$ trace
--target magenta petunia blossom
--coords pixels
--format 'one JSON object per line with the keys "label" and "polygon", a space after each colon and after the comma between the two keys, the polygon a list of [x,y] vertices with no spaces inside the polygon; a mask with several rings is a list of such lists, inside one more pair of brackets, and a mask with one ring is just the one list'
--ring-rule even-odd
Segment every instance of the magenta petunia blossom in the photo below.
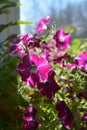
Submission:
{"label": "magenta petunia blossom", "polygon": [[33,35],[31,33],[27,33],[29,34],[21,35],[20,38],[24,44],[25,43],[28,44],[28,42],[29,42],[32,37],[33,39]]}
{"label": "magenta petunia blossom", "polygon": [[49,62],[52,61],[52,55],[51,57],[52,50],[51,52],[52,43],[45,43],[42,47],[42,54]]}
{"label": "magenta petunia blossom", "polygon": [[32,52],[35,47],[38,48],[40,48],[40,41],[42,41],[38,38],[33,37],[32,34],[29,33],[25,35],[22,35],[13,43],[12,44],[10,48],[10,49],[13,55],[14,54],[18,54],[19,56],[19,57],[23,58],[26,54],[26,52],[29,52],[32,48]]}
{"label": "magenta petunia blossom", "polygon": [[36,29],[36,33],[39,34],[43,33],[47,28],[47,24],[49,24],[51,19],[50,16],[45,17],[47,18],[41,18],[39,24],[38,24]]}
{"label": "magenta petunia blossom", "polygon": [[23,128],[24,126],[24,130],[36,130],[39,126],[39,120],[37,119],[32,119],[28,122],[25,121],[24,124]]}
{"label": "magenta petunia blossom", "polygon": [[37,112],[36,108],[32,107],[33,106],[28,106],[27,111],[28,112],[25,112],[23,116],[24,124],[23,126],[24,130],[36,130],[38,128],[40,121],[40,120],[36,118],[36,112]]}
{"label": "magenta petunia blossom", "polygon": [[24,125],[23,126],[24,130],[36,130],[39,126],[39,122],[41,122],[37,119],[35,119],[31,118],[31,120],[27,122],[25,121],[24,120]]}
{"label": "magenta petunia blossom", "polygon": [[57,49],[64,50],[65,50],[69,48],[70,46],[70,34],[64,32],[64,29],[60,29],[62,30],[58,30],[54,36],[53,39],[55,40],[56,44],[56,46],[59,48]]}
{"label": "magenta petunia blossom", "polygon": [[19,37],[15,42],[11,44],[10,49],[12,55],[17,55],[21,58],[22,58],[26,55],[25,52],[25,46]]}
{"label": "magenta petunia blossom", "polygon": [[56,82],[54,78],[55,73],[53,72],[55,71],[50,71],[48,74],[48,79],[46,80],[47,81],[42,83],[38,82],[37,87],[38,85],[38,89],[40,93],[48,98],[52,98],[55,97],[55,94],[60,88]]}
{"label": "magenta petunia blossom", "polygon": [[23,63],[20,63],[17,67],[17,69],[22,78],[22,79],[25,83],[31,87],[35,87],[35,84],[36,86],[38,81],[43,82],[45,82],[48,78],[48,74],[51,69],[51,68],[47,60],[45,59],[47,58],[41,57],[40,57],[36,54],[32,54],[24,56],[23,61]]}
{"label": "magenta petunia blossom", "polygon": [[19,36],[17,40],[13,43],[12,44],[10,47],[10,50],[12,54],[18,54],[20,58],[23,58],[26,54],[25,50],[26,52],[26,45],[29,44],[29,40],[33,37],[29,32],[28,34]]}
{"label": "magenta petunia blossom", "polygon": [[68,63],[64,66],[69,69],[73,69],[76,68],[76,64],[74,62],[72,63]]}
{"label": "magenta petunia blossom", "polygon": [[27,112],[24,113],[23,118],[25,121],[30,121],[32,118],[33,116],[35,118],[37,111],[35,107],[29,106],[27,108]]}
{"label": "magenta petunia blossom", "polygon": [[87,112],[84,112],[84,114],[82,118],[82,121],[87,121]]}
{"label": "magenta petunia blossom", "polygon": [[67,61],[65,60],[71,56],[67,53],[63,54],[65,55],[55,57],[53,60],[54,64],[58,63],[62,65],[60,66],[64,66],[64,62]]}
{"label": "magenta petunia blossom", "polygon": [[87,51],[84,52],[78,55],[75,59],[77,67],[78,68],[83,68],[87,73]]}
{"label": "magenta petunia blossom", "polygon": [[59,121],[63,123],[65,126],[65,128],[70,129],[71,129],[73,120],[74,118],[72,113],[68,107],[67,107],[66,103],[62,100],[63,101],[58,100],[56,106],[57,112],[58,110],[58,115]]}

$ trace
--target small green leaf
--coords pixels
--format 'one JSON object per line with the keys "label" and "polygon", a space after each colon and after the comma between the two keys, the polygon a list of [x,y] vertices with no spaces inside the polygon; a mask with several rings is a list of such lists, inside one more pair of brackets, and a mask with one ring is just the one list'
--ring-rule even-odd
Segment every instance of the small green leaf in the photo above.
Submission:
{"label": "small green leaf", "polygon": [[23,24],[33,24],[33,23],[29,21],[25,21],[19,20],[15,23],[18,25]]}

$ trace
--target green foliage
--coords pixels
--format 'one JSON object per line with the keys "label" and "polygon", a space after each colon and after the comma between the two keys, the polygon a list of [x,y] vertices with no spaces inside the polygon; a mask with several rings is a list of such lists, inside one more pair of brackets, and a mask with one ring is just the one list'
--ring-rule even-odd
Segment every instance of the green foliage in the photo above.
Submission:
{"label": "green foliage", "polygon": [[8,10],[8,8],[13,7],[20,6],[20,4],[15,2],[9,1],[8,2],[4,3],[6,2],[0,4],[2,4],[2,5],[0,9],[0,15],[3,13],[10,13]]}
{"label": "green foliage", "polygon": [[[9,49],[9,42],[10,42],[16,38],[17,38],[17,35],[14,35],[14,31],[13,34],[2,41],[2,43],[0,40],[0,130],[22,130],[23,128],[22,114],[24,113],[25,109],[25,108],[28,104],[22,97],[19,93],[18,95],[18,83],[17,79],[18,75],[16,71],[17,60],[13,57],[11,55]],[[5,14],[3,15],[8,15],[6,14],[11,13],[9,9],[10,8],[16,7],[22,5],[19,3],[13,2],[9,0],[0,0],[0,15]],[[33,24],[30,22],[25,21],[21,20],[17,20],[19,21],[10,21],[9,23],[3,24],[0,25],[0,34],[6,29],[12,26],[23,24]]]}

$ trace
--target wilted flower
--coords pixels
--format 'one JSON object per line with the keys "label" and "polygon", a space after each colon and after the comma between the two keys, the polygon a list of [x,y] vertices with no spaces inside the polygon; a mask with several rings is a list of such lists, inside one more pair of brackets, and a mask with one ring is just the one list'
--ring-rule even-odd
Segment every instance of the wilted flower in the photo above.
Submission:
{"label": "wilted flower", "polygon": [[58,115],[59,121],[63,123],[67,129],[71,129],[73,120],[74,118],[72,113],[68,107],[67,107],[66,103],[62,100],[63,101],[58,100],[56,106],[57,112],[58,110]]}
{"label": "wilted flower", "polygon": [[56,46],[59,48],[57,49],[64,50],[65,50],[69,48],[70,46],[70,34],[64,32],[64,29],[60,29],[62,30],[58,30],[54,36],[53,39],[55,40],[56,44]]}
{"label": "wilted flower", "polygon": [[45,18],[41,18],[39,24],[37,25],[36,32],[38,34],[43,33],[47,28],[47,24],[49,24],[51,19],[50,20],[50,16],[47,16],[45,20]]}

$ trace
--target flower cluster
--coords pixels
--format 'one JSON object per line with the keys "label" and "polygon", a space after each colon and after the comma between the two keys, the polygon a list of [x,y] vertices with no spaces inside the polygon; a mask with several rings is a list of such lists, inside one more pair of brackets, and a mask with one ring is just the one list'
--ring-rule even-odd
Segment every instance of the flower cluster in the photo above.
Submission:
{"label": "flower cluster", "polygon": [[[49,99],[55,99],[56,102],[56,96],[55,96],[58,91],[62,89],[58,82],[57,72],[57,68],[54,67],[56,63],[62,69],[66,68],[71,69],[84,69],[87,73],[87,53],[86,51],[81,54],[77,55],[73,62],[71,63],[68,61],[67,63],[67,59],[70,58],[70,54],[68,54],[66,50],[69,49],[70,45],[70,38],[71,40],[70,34],[66,33],[64,29],[60,29],[53,33],[50,39],[50,32],[48,32],[46,36],[44,33],[45,37],[44,39],[41,34],[47,30],[48,30],[48,24],[50,23],[51,19],[48,15],[46,19],[42,18],[37,26],[36,31],[37,32],[33,35],[30,33],[21,36],[12,44],[10,49],[11,49],[12,54],[16,54],[20,57],[21,61],[22,62],[18,64],[17,69],[18,72],[22,79],[22,80],[28,87],[37,89],[38,92],[42,95]],[[74,117],[74,116],[64,100],[61,100],[59,99],[56,104],[56,109],[58,112],[58,117],[60,122],[62,122],[67,129],[71,129],[73,123]],[[24,115],[23,117],[24,121],[24,130],[35,130],[37,129],[39,125],[39,121],[36,117],[36,109],[32,107],[28,107],[27,111]],[[73,91],[72,90],[72,86],[71,86],[68,81],[67,94],[69,91],[71,98],[72,96]],[[86,119],[86,117],[84,114],[84,119]],[[63,82],[65,82],[64,79]]]}

